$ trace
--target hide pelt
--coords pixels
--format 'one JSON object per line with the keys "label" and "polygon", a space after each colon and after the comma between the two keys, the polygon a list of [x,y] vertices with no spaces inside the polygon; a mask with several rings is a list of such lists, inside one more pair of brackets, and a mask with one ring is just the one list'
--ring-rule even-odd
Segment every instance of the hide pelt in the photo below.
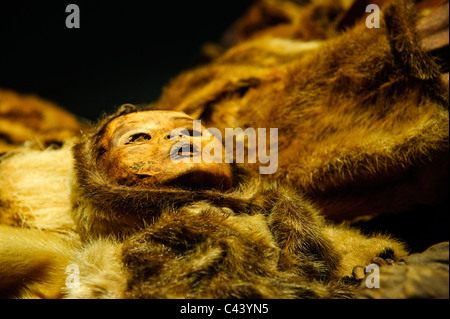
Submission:
{"label": "hide pelt", "polygon": [[[195,118],[201,119],[204,126],[219,128],[223,137],[225,128],[278,128],[278,171],[268,177],[302,189],[323,211],[330,219],[339,220],[380,213],[409,211],[418,205],[432,206],[445,200],[448,192],[448,83],[437,60],[423,50],[415,28],[419,14],[412,1],[384,1],[392,4],[381,6],[380,28],[367,28],[364,17],[352,27],[337,35],[316,38],[321,41],[304,41],[290,33],[283,36],[259,20],[245,20],[256,24],[263,30],[243,38],[246,33],[240,29],[238,45],[232,47],[208,64],[183,73],[167,85],[157,104],[158,108],[183,111]],[[311,11],[311,5],[299,7],[300,12]],[[277,26],[299,27],[292,21]],[[267,1],[260,5],[270,12]],[[256,171],[259,164],[249,165]]]}
{"label": "hide pelt", "polygon": [[[429,21],[433,14],[427,3],[448,5],[448,1],[376,1],[381,7],[380,28],[368,28],[365,23],[365,1],[316,1],[260,0],[227,33],[219,45],[209,47],[209,62],[180,74],[165,87],[160,98],[151,105],[135,107],[126,105],[79,132],[81,126],[75,118],[48,102],[7,91],[0,91],[0,250],[0,298],[348,298],[390,296],[420,296],[420,278],[410,278],[419,294],[367,293],[356,271],[377,260],[400,261],[400,265],[383,272],[392,276],[409,273],[404,263],[416,260],[408,257],[408,243],[387,232],[361,230],[349,224],[356,218],[364,226],[364,216],[386,216],[384,227],[388,226],[395,214],[423,207],[419,221],[425,225],[426,213],[448,203],[448,71],[436,51],[442,49],[442,19],[437,27]],[[231,163],[232,187],[228,190],[172,184],[157,185],[121,183],[113,179],[104,165],[105,149],[102,144],[108,123],[123,116],[155,110],[177,110],[201,120],[204,126],[218,128],[224,137],[225,128],[278,128],[278,165],[275,175],[259,175],[260,163]],[[432,280],[448,285],[448,277],[440,273]],[[440,288],[426,296],[441,297],[449,291]],[[419,265],[418,270],[426,280],[431,274]],[[448,250],[448,245],[439,246],[439,255]],[[407,230],[410,221],[401,220],[401,226]]]}
{"label": "hide pelt", "polygon": [[192,189],[175,185],[151,187],[147,186],[123,185],[112,179],[101,165],[103,152],[101,141],[106,127],[112,120],[133,112],[148,111],[127,106],[102,121],[74,147],[74,168],[72,188],[72,212],[77,229],[88,248],[80,252],[73,262],[78,265],[91,264],[89,256],[99,256],[104,251],[116,251],[113,263],[108,259],[98,262],[96,269],[122,269],[112,274],[113,282],[119,280],[125,289],[117,291],[104,288],[113,285],[96,272],[82,271],[81,288],[67,290],[68,297],[106,297],[117,296],[131,298],[349,298],[356,282],[351,279],[354,265],[369,264],[374,256],[397,259],[407,254],[403,244],[387,235],[364,236],[358,230],[326,222],[319,211],[298,192],[235,167],[233,190],[225,192],[213,189]]}

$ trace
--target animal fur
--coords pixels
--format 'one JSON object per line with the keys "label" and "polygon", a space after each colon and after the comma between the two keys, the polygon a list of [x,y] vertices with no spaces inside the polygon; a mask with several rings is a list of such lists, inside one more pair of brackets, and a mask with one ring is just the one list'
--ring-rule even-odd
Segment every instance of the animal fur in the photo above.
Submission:
{"label": "animal fur", "polygon": [[4,225],[0,225],[0,298],[43,298],[50,299],[63,297],[63,291],[62,289],[65,285],[67,275],[65,271],[73,257],[76,250],[79,246],[79,241],[57,234],[53,232],[29,228],[12,227]]}
{"label": "animal fur", "polygon": [[[80,139],[73,151],[74,163],[67,147],[39,152],[21,150],[3,157],[0,163],[0,219],[0,293],[1,297],[42,298],[345,298],[353,297],[355,283],[351,276],[354,265],[366,265],[377,255],[398,259],[408,254],[403,244],[385,234],[364,235],[354,228],[329,222],[324,216],[338,220],[387,211],[401,211],[422,202],[429,204],[440,200],[448,188],[448,91],[441,82],[438,66],[418,45],[414,32],[414,9],[403,1],[385,8],[382,28],[368,30],[362,24],[339,35],[327,25],[320,41],[304,42],[288,38],[256,37],[228,50],[211,63],[180,75],[165,90],[161,98],[152,108],[182,110],[212,127],[278,127],[280,140],[279,170],[272,180],[261,179],[248,167],[234,166],[234,190],[226,193],[210,190],[195,191],[173,187],[155,189],[120,185],[112,182],[99,162],[102,152],[97,143],[104,127],[113,118],[136,110],[125,108],[101,121]],[[80,287],[66,287],[66,266],[76,264],[80,271]],[[43,200],[43,194],[57,194]]]}
{"label": "animal fur", "polygon": [[0,89],[0,155],[10,151],[22,148],[43,150],[52,145],[61,146],[65,141],[78,136],[82,126],[78,121],[76,117],[55,104],[38,97],[31,95],[22,95],[12,91]]}
{"label": "animal fur", "polygon": [[[102,129],[111,119],[133,110],[127,108],[101,122],[77,144],[74,150],[75,165],[70,161],[60,163],[67,171],[54,171],[54,176],[72,177],[72,212],[77,233],[81,235],[82,243],[74,236],[69,235],[70,225],[63,234],[59,226],[48,223],[46,229],[38,229],[39,224],[27,223],[27,229],[2,225],[0,243],[4,273],[0,273],[3,296],[50,298],[227,298],[231,297],[296,298],[347,298],[352,296],[352,288],[357,285],[349,278],[356,264],[368,264],[373,257],[387,251],[397,260],[406,254],[403,244],[386,236],[367,237],[352,229],[327,223],[316,208],[295,191],[259,179],[236,169],[235,190],[229,194],[211,190],[197,191],[176,188],[152,189],[113,184],[102,168],[95,165],[101,162],[95,144]],[[31,161],[55,159],[66,149],[35,153],[11,155],[2,165],[15,158],[26,157]],[[73,263],[80,268],[80,287],[65,287],[65,268]],[[13,273],[7,263],[20,265]],[[32,166],[23,165],[25,177]],[[57,200],[46,204],[58,207]],[[66,183],[60,179],[60,188]],[[20,235],[20,240],[10,240]]]}
{"label": "animal fur", "polygon": [[[350,277],[355,264],[368,264],[371,258],[386,251],[392,252],[392,257],[397,258],[406,254],[403,245],[385,235],[372,238],[365,237],[355,230],[327,224],[316,208],[294,191],[249,175],[236,168],[233,191],[225,193],[217,190],[192,190],[175,186],[157,187],[122,185],[112,179],[101,164],[103,152],[100,141],[108,123],[119,116],[134,112],[147,111],[126,107],[102,121],[74,147],[75,164],[72,189],[73,217],[83,241],[90,243],[89,250],[96,250],[97,240],[103,248],[105,239],[110,240],[109,249],[114,250],[117,245],[121,246],[122,272],[125,290],[120,295],[129,298],[277,298],[326,298],[351,296],[351,285],[344,284],[343,277]],[[92,285],[91,278],[81,283],[80,292],[69,290],[69,296],[75,297],[98,294],[98,284]],[[107,289],[100,289],[104,298],[113,294]],[[86,263],[86,258],[82,257],[74,263]],[[106,259],[102,267],[111,267]]]}
{"label": "animal fur", "polygon": [[81,243],[73,221],[71,217],[70,188],[70,175],[73,164],[71,153],[73,142],[68,141],[59,149],[50,148],[44,151],[21,148],[0,157],[0,298],[61,298],[66,276],[65,270],[78,247]]}
{"label": "animal fur", "polygon": [[182,111],[201,121],[205,126],[219,128],[223,134],[226,127],[278,128],[279,142],[279,168],[272,178],[302,189],[323,211],[328,217],[338,221],[364,215],[407,211],[418,205],[434,205],[446,198],[448,191],[448,86],[441,80],[440,69],[433,59],[421,49],[415,31],[416,11],[410,1],[394,1],[391,5],[384,7],[380,29],[368,29],[363,21],[339,36],[320,42],[306,42],[267,35],[255,37],[230,49],[210,63],[181,74],[167,86],[157,104],[158,108]]}
{"label": "animal fur", "polygon": [[1,205],[0,218],[0,224],[16,227],[37,229],[75,236],[75,225],[71,217],[70,193],[70,174],[73,163],[71,151],[74,142],[68,142],[60,149],[48,149],[44,151],[31,150],[16,152],[11,152],[3,156],[0,163],[0,201]]}

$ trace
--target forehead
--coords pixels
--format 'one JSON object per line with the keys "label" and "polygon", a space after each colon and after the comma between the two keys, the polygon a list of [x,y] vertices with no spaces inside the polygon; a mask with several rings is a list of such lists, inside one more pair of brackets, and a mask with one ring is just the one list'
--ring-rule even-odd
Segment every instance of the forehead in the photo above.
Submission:
{"label": "forehead", "polygon": [[169,111],[145,111],[143,112],[137,112],[124,115],[114,119],[107,125],[105,133],[106,133],[106,136],[110,136],[115,133],[124,129],[131,129],[135,127],[154,128],[169,127],[173,125],[177,125],[181,122],[188,122],[194,120],[183,112]]}

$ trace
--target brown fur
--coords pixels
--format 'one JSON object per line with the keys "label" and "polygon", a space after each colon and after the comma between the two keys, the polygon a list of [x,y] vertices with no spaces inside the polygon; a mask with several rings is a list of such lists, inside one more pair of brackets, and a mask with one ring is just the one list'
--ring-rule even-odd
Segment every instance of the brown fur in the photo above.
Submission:
{"label": "brown fur", "polygon": [[81,126],[76,117],[53,103],[32,95],[22,95],[12,91],[0,89],[0,154],[21,148],[28,149],[32,148],[42,150],[53,144],[60,146],[64,141],[74,137],[79,136]]}
{"label": "brown fur", "polygon": [[330,38],[339,35],[338,26],[344,15],[351,4],[352,0],[304,1],[268,0],[260,0],[254,2],[247,12],[227,30],[220,44],[221,49],[227,49],[255,39],[267,37],[273,37],[306,41],[321,40]]}
{"label": "brown fur", "polygon": [[62,148],[57,150],[50,148],[44,151],[23,149],[8,153],[1,158],[0,167],[0,298],[60,298],[64,295],[61,289],[65,284],[65,270],[79,245],[80,241],[73,221],[71,217],[70,188],[69,180],[73,162],[71,154],[72,142],[67,141]]}
{"label": "brown fur", "polygon": [[[355,230],[326,223],[318,210],[295,191],[253,176],[249,173],[235,169],[234,190],[229,192],[213,190],[192,190],[175,186],[157,187],[125,185],[114,182],[101,165],[103,151],[100,143],[105,126],[115,117],[138,111],[127,106],[103,120],[74,147],[75,168],[72,189],[73,217],[83,240],[88,243],[89,251],[97,251],[99,256],[104,248],[104,241],[110,242],[108,250],[121,250],[123,266],[118,260],[113,268],[121,269],[119,275],[112,273],[114,280],[122,278],[121,285],[128,288],[121,292],[113,292],[104,287],[113,287],[107,281],[99,289],[99,277],[89,278],[81,285],[80,292],[69,290],[70,297],[95,296],[101,291],[100,296],[120,295],[127,298],[317,298],[350,297],[353,284],[341,279],[351,276],[353,265],[369,263],[371,258],[387,250],[392,251],[392,258],[398,258],[406,254],[402,245],[386,236],[379,236],[375,239],[365,237]],[[109,260],[105,260],[96,268],[111,267]],[[80,257],[78,263],[85,264],[89,258]],[[348,245],[337,244],[345,240]],[[101,248],[96,248],[99,240]]]}
{"label": "brown fur", "polygon": [[279,131],[279,168],[272,178],[300,188],[321,207],[326,215],[336,220],[391,211],[406,211],[419,204],[432,205],[446,197],[448,190],[448,87],[442,82],[438,66],[419,46],[415,33],[415,8],[407,1],[394,1],[392,5],[384,7],[380,29],[368,29],[363,21],[339,36],[313,45],[309,42],[271,37],[257,38],[230,49],[211,63],[180,75],[167,86],[157,104],[158,108],[183,111],[195,118],[201,119],[204,125],[221,129],[228,127],[276,127]]}
{"label": "brown fur", "polygon": [[[12,169],[13,174],[27,174],[34,169],[31,163],[39,159],[44,163],[53,159],[60,169],[43,171],[47,179],[57,178],[60,189],[65,190],[60,177],[72,179],[71,199],[66,192],[61,192],[61,202],[49,200],[44,205],[33,197],[22,197],[2,189],[0,217],[9,225],[0,227],[0,294],[7,297],[126,298],[352,298],[355,284],[349,277],[355,265],[367,265],[373,257],[381,254],[396,259],[406,256],[404,245],[387,235],[378,234],[367,236],[348,226],[329,223],[322,216],[322,212],[332,218],[341,219],[387,211],[400,211],[422,202],[429,204],[440,200],[447,190],[448,160],[448,91],[441,82],[437,64],[419,48],[414,32],[414,14],[411,6],[402,1],[384,10],[385,22],[380,29],[367,30],[362,24],[340,35],[327,24],[312,37],[331,40],[319,42],[305,42],[261,36],[230,49],[210,64],[185,73],[174,80],[154,107],[182,110],[214,127],[278,127],[280,139],[279,170],[272,181],[256,177],[252,169],[235,166],[233,191],[193,190],[171,187],[151,188],[127,186],[112,182],[99,162],[103,151],[98,143],[106,124],[117,116],[138,111],[128,107],[105,119],[84,136],[74,149],[75,162],[58,160],[57,151],[11,155],[1,163],[2,179],[20,191],[25,186],[21,179],[12,179],[5,167],[14,167],[14,157],[25,159],[20,169]],[[81,246],[65,216],[48,224],[52,204],[60,214],[71,201],[74,224],[82,239]],[[80,288],[64,287],[65,266],[76,263],[80,269]],[[51,208],[33,222],[34,208]],[[24,200],[32,205],[28,212]]]}
{"label": "brown fur", "polygon": [[77,240],[65,237],[48,231],[15,227],[0,225],[0,298],[61,298],[63,294],[62,288],[65,284],[65,270],[73,256],[79,244]]}
{"label": "brown fur", "polygon": [[1,158],[0,165],[0,224],[15,227],[37,229],[53,232],[71,237],[78,237],[75,231],[75,225],[71,217],[70,190],[70,175],[73,163],[71,152],[73,142],[67,141],[63,147],[56,150],[50,148],[44,151],[31,150],[11,152]]}
{"label": "brown fur", "polygon": [[[93,151],[92,136],[88,135],[75,149],[75,181],[72,195],[77,229],[85,243],[80,247],[77,238],[69,235],[71,227],[62,220],[51,223],[27,223],[28,230],[21,225],[2,226],[0,233],[1,264],[4,271],[0,273],[1,293],[4,297],[37,298],[155,298],[216,298],[223,297],[314,298],[350,297],[353,285],[339,279],[350,275],[354,264],[368,264],[371,258],[389,248],[393,250],[395,259],[405,255],[402,245],[386,236],[370,239],[355,230],[338,227],[326,223],[315,208],[295,192],[236,171],[235,190],[227,194],[213,191],[192,192],[186,189],[141,189],[110,184],[108,176],[102,176],[102,168],[94,166],[97,160],[86,162],[85,150]],[[65,288],[65,269],[70,263],[80,267],[80,288]],[[9,159],[20,156],[33,162],[56,159],[63,150],[13,155]],[[54,177],[70,176],[71,162],[57,161],[66,171],[54,171]],[[59,206],[57,199],[36,207],[41,209]],[[23,164],[24,177],[29,172]]]}

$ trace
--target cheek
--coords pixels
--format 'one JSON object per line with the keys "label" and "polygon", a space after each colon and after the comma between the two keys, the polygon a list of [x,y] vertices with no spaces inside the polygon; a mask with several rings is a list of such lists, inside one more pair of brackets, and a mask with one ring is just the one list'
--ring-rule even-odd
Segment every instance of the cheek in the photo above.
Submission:
{"label": "cheek", "polygon": [[160,167],[162,164],[162,159],[159,153],[153,154],[140,149],[141,150],[136,150],[126,153],[120,160],[122,168],[127,170],[135,174],[149,174],[161,171]]}
{"label": "cheek", "polygon": [[111,150],[109,157],[109,161],[108,170],[111,175],[124,177],[128,174],[145,174],[145,172],[151,170],[153,167],[153,170],[158,168],[158,164],[161,162],[161,158],[160,154],[151,152],[151,149],[144,147],[139,147],[137,148],[131,148],[115,149]]}
{"label": "cheek", "polygon": [[184,171],[190,169],[194,164],[174,163],[169,156],[160,152],[151,152],[151,150],[140,148],[139,149],[127,150],[127,152],[123,152],[118,160],[118,169],[125,172],[125,174],[134,175],[140,175],[141,179],[144,176],[153,177],[149,182],[162,182],[167,179],[180,174]]}

